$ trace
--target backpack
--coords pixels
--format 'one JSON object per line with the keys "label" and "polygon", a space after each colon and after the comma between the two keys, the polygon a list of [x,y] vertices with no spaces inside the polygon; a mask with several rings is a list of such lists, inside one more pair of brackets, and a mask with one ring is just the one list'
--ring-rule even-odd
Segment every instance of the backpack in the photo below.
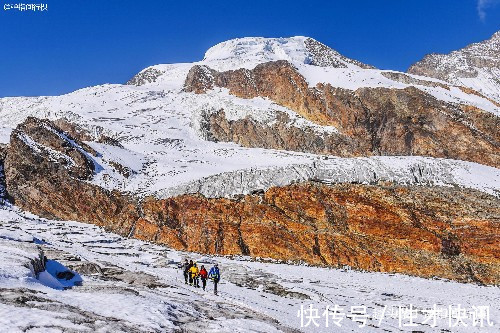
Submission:
{"label": "backpack", "polygon": [[210,271],[209,276],[210,277],[216,280],[219,280],[220,278],[220,273],[218,267],[212,267]]}

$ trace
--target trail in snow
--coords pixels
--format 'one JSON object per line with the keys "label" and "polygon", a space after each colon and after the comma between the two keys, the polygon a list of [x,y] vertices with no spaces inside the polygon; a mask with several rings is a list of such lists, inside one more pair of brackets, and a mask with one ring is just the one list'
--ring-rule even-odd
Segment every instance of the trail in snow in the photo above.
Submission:
{"label": "trail in snow", "polygon": [[[496,332],[499,324],[500,292],[498,288],[459,283],[437,279],[425,279],[395,274],[369,273],[346,270],[289,265],[265,260],[255,261],[247,257],[227,258],[180,252],[136,240],[123,238],[93,226],[74,222],[63,222],[46,220],[6,208],[1,210],[0,239],[9,241],[13,250],[17,241],[27,242],[34,237],[41,243],[47,255],[80,273],[84,284],[64,291],[49,288],[39,283],[28,272],[20,270],[17,277],[0,275],[0,324],[11,331],[32,326],[41,328],[95,329],[121,331],[168,331],[179,329],[190,331],[219,331],[264,332],[301,330],[307,332],[325,332],[325,317],[316,320],[320,326],[300,327],[299,311],[302,305],[323,309],[337,305],[349,316],[350,306],[365,306],[368,314],[366,331],[395,332],[409,329],[401,326],[394,309],[412,306],[418,310],[416,330],[431,332],[449,329],[455,332]],[[470,326],[450,329],[446,318],[440,319],[434,329],[429,323],[423,324],[425,310],[435,305],[443,309],[460,304],[464,308],[470,309],[474,306],[489,306],[492,327],[471,327],[471,318],[466,319]],[[209,282],[207,292],[185,285],[181,272],[176,265],[185,258],[191,258],[207,267],[218,261],[222,274],[219,296],[213,296]],[[360,329],[355,320],[344,317],[336,331],[345,332]],[[382,322],[372,316],[380,313],[384,309],[389,312]],[[7,247],[0,247],[0,256],[13,255]]]}

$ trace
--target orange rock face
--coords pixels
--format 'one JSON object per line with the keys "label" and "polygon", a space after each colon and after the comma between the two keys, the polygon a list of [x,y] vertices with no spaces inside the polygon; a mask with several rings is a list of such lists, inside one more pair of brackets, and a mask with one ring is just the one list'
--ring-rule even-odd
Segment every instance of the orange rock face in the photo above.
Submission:
{"label": "orange rock face", "polygon": [[136,237],[188,251],[218,254],[243,254],[255,257],[267,257],[284,260],[303,261],[313,264],[336,266],[348,265],[354,268],[375,271],[407,273],[427,277],[436,276],[464,281],[491,283],[500,283],[500,212],[498,199],[473,191],[444,188],[434,188],[391,186],[343,185],[329,186],[310,183],[270,189],[264,195],[249,195],[239,200],[213,199],[188,195],[164,200],[148,199],[143,204],[144,215],[136,227]]}
{"label": "orange rock face", "polygon": [[[290,108],[304,117],[318,124],[335,126],[341,133],[324,138],[322,144],[306,146],[297,143],[292,133],[279,135],[275,139],[266,133],[284,132],[279,126],[271,129],[257,129],[255,123],[250,123],[248,119],[224,123],[217,114],[215,119],[211,119],[211,133],[216,140],[231,141],[250,147],[280,148],[315,153],[324,153],[342,156],[391,155],[417,155],[467,160],[498,167],[500,166],[500,142],[498,138],[500,126],[500,118],[479,109],[445,103],[414,87],[402,89],[378,88],[361,88],[354,91],[323,84],[310,88],[304,78],[288,61],[277,61],[258,65],[253,70],[243,69],[219,73],[205,66],[194,66],[187,77],[184,90],[202,93],[214,87],[223,87],[228,89],[231,94],[243,98],[266,97],[281,105]],[[258,134],[266,135],[271,139],[264,142]],[[309,135],[307,142],[312,142],[315,138]],[[289,144],[287,138],[292,138]]]}

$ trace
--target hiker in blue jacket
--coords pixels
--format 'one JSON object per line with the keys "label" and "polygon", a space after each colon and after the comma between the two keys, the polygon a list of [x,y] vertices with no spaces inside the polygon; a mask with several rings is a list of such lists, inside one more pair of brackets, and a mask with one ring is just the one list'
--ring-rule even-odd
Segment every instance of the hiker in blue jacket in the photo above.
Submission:
{"label": "hiker in blue jacket", "polygon": [[212,279],[212,280],[214,284],[214,294],[217,295],[217,285],[220,280],[220,274],[217,262],[210,270],[209,275],[208,273],[208,278]]}

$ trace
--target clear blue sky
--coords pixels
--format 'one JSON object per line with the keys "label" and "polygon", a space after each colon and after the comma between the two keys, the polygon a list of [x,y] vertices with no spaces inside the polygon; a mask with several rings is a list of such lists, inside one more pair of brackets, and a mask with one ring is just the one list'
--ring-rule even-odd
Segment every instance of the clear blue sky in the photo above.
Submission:
{"label": "clear blue sky", "polygon": [[384,69],[406,70],[411,64],[431,52],[445,53],[488,38],[500,28],[500,0],[396,0],[286,1],[207,1],[87,0],[38,0],[33,2],[48,4],[49,12],[35,13],[4,11],[4,4],[18,1],[0,0],[0,96],[26,96],[63,94],[83,87],[106,83],[122,83],[147,66],[160,63],[187,62],[200,60],[208,47],[231,38],[247,36],[284,37],[299,35],[310,36],[332,47],[345,55]]}

